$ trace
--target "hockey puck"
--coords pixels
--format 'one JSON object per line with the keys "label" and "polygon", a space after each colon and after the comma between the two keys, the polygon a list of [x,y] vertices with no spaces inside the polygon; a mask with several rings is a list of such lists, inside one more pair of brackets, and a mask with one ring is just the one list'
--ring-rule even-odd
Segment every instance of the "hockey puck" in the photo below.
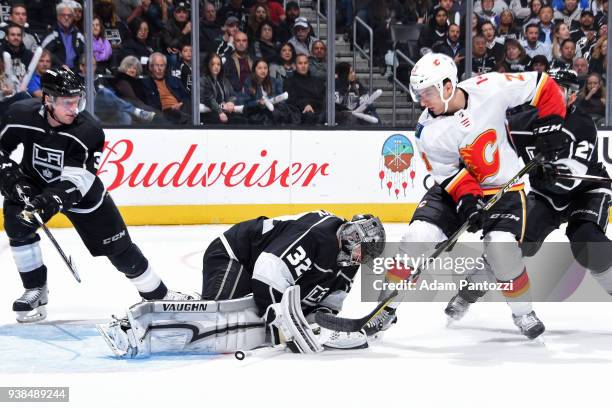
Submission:
{"label": "hockey puck", "polygon": [[244,360],[246,356],[246,354],[242,351],[236,351],[234,354],[235,358],[240,361]]}

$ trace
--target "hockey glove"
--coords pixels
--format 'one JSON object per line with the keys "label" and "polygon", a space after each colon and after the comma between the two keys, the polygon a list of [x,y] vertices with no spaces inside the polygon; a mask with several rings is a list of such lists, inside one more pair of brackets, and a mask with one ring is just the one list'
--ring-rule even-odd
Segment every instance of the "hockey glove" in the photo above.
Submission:
{"label": "hockey glove", "polygon": [[551,186],[555,184],[557,179],[556,177],[557,173],[557,167],[554,163],[550,162],[542,162],[537,166],[536,171],[536,177],[543,181],[547,185]]}
{"label": "hockey glove", "polygon": [[542,153],[545,159],[552,161],[557,160],[559,153],[568,148],[571,142],[570,137],[562,131],[563,127],[563,120],[560,116],[553,115],[536,120],[532,127],[533,134],[535,138],[535,154]]}
{"label": "hockey glove", "polygon": [[468,222],[469,224],[467,231],[474,233],[482,229],[484,223],[485,215],[483,210],[484,204],[482,197],[471,194],[466,194],[460,198],[457,207],[457,212],[463,220]]}
{"label": "hockey glove", "polygon": [[16,188],[19,184],[23,180],[24,176],[17,163],[9,159],[0,156],[0,193],[7,199],[18,202],[21,201]]}
{"label": "hockey glove", "polygon": [[41,217],[44,223],[45,223],[63,209],[63,202],[59,196],[49,191],[46,191],[34,197],[25,207],[25,212],[37,212]]}

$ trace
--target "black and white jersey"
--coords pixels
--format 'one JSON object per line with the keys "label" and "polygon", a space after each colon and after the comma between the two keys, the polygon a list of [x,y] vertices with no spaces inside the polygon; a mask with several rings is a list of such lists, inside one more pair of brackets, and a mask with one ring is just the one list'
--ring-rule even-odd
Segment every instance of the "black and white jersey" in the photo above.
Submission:
{"label": "black and white jersey", "polygon": [[346,295],[349,291],[358,266],[341,267],[336,263],[340,249],[336,232],[345,220],[324,211],[318,211],[289,216],[274,218],[261,217],[234,225],[220,237],[229,255],[244,265],[244,272],[252,276],[253,294],[262,313],[269,304],[280,301],[283,292],[290,286],[299,285],[301,290],[302,306],[305,314],[323,306],[334,312],[339,311]]}
{"label": "black and white jersey", "polygon": [[20,166],[32,184],[42,190],[49,189],[58,193],[64,202],[64,207],[75,213],[86,213],[95,210],[102,202],[105,192],[103,184],[96,175],[100,162],[105,136],[97,120],[86,112],[80,113],[72,124],[52,128],[48,123],[44,107],[38,100],[27,100],[12,104],[4,115],[0,124],[0,150],[8,156],[21,144],[23,145],[23,156]]}
{"label": "black and white jersey", "polygon": [[[573,104],[568,110],[564,123],[563,132],[569,136],[571,140],[560,154],[558,160],[554,162],[560,173],[579,175],[590,175],[607,177],[607,172],[599,161],[597,149],[597,128],[590,116]],[[574,198],[584,192],[602,188],[609,189],[609,185],[578,180],[558,178],[553,186],[548,185],[534,175],[530,173],[529,180],[532,191],[545,197],[556,210],[564,210]],[[508,120],[510,131],[511,141],[518,153],[525,163],[531,160],[535,155],[535,139],[531,129],[533,122],[537,117],[537,110],[530,109],[510,116]]]}

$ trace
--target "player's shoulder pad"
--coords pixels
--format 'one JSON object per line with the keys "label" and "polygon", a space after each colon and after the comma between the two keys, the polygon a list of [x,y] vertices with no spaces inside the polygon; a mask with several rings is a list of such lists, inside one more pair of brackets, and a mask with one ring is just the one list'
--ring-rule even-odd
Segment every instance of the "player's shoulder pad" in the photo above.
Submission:
{"label": "player's shoulder pad", "polygon": [[564,124],[564,128],[572,133],[574,137],[583,140],[587,140],[594,143],[597,138],[597,127],[590,115],[580,108],[576,106],[574,106],[565,119]]}
{"label": "player's shoulder pad", "polygon": [[37,114],[40,110],[42,105],[39,99],[28,99],[12,103],[7,110],[5,114],[11,116],[18,121],[21,117],[28,122],[26,123],[31,123],[31,119],[33,114]]}

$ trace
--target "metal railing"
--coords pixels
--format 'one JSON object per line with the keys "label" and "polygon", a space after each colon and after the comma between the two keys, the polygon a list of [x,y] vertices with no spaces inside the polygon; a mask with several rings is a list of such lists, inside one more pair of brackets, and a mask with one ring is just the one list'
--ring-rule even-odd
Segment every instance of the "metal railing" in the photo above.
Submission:
{"label": "metal railing", "polygon": [[[368,62],[369,74],[369,93],[372,94],[373,88],[373,50],[374,46],[373,41],[373,31],[371,27],[363,20],[359,17],[355,16],[353,23],[353,69],[357,72],[357,53],[364,57]],[[369,52],[367,52],[357,44],[357,26],[358,24],[362,25],[369,33]]]}
{"label": "metal railing", "polygon": [[320,8],[321,6],[321,0],[316,0],[317,4],[316,9],[316,26],[317,38],[320,38],[320,27],[321,21],[322,19],[326,21],[327,23],[327,16],[322,13]]}
{"label": "metal railing", "polygon": [[[408,95],[410,95],[409,88],[405,86],[402,82],[397,79],[397,70],[399,63],[398,57],[405,61],[413,66],[415,65],[415,62],[398,49],[394,49],[393,72],[393,79],[392,102],[392,126],[395,127],[396,125],[396,100],[397,86],[399,85],[404,92]],[[411,104],[411,124],[414,123],[415,115],[415,106],[414,101]]]}

